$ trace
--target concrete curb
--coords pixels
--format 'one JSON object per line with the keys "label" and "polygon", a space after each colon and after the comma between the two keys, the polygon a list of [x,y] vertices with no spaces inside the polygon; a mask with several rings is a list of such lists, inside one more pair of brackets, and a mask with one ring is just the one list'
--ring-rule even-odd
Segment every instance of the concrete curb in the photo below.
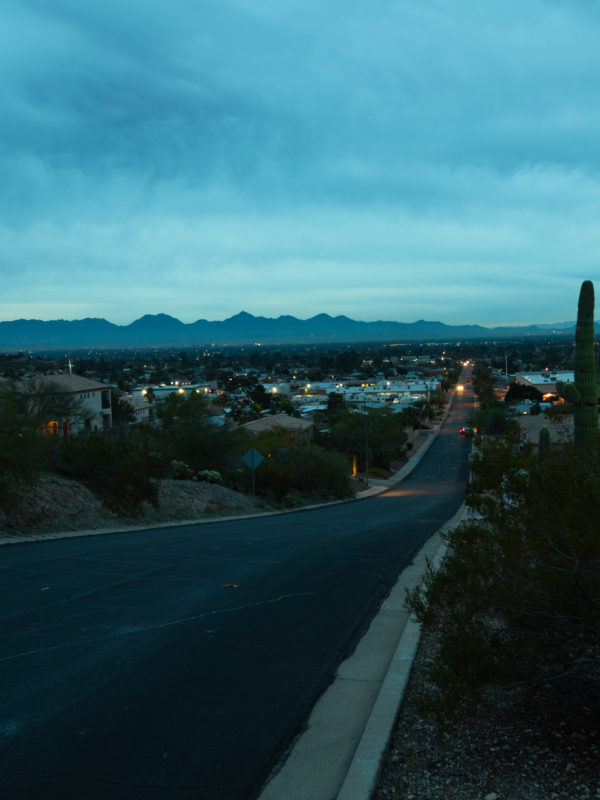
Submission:
{"label": "concrete curb", "polygon": [[[405,625],[378,695],[344,781],[335,800],[370,800],[376,789],[379,776],[409,679],[421,634],[420,624],[409,618]],[[442,533],[457,527],[466,517],[468,510],[464,503],[451,520],[446,523],[432,539]],[[446,546],[441,540],[432,560],[434,567],[438,566],[446,552]],[[405,579],[404,572],[398,581],[404,587]],[[425,547],[415,561],[424,560],[423,555]],[[423,567],[420,583],[426,573]]]}
{"label": "concrete curb", "polygon": [[333,682],[320,697],[312,709],[306,726],[263,786],[258,800],[369,800],[376,787],[379,774],[409,677],[420,636],[420,628],[411,618],[405,606],[406,591],[422,584],[428,559],[438,564],[445,550],[441,536],[442,531],[453,527],[463,519],[465,509],[463,505],[454,517],[425,542],[411,564],[405,568],[353,652],[339,667]]}

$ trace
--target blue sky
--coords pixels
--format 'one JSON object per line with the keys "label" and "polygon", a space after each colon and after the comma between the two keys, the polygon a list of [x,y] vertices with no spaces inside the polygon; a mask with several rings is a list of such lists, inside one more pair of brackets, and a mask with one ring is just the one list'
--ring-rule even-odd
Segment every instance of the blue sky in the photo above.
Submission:
{"label": "blue sky", "polygon": [[214,0],[106,0],[94,4],[77,0],[4,0],[0,38],[0,81],[3,109],[0,131],[0,320],[102,317],[123,325],[146,313],[168,313],[186,322],[229,317],[243,309],[258,316],[344,314],[357,319],[493,324],[574,320],[580,281],[595,278],[600,260],[600,7],[594,0],[488,0],[484,3],[462,0]]}

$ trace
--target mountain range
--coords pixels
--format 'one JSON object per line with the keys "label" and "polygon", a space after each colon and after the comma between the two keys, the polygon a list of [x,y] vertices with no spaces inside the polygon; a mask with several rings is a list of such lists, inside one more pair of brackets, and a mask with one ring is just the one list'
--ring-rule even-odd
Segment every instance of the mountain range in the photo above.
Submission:
{"label": "mountain range", "polygon": [[387,321],[361,322],[342,316],[320,314],[305,320],[287,315],[269,318],[242,312],[222,321],[210,321],[203,319],[187,324],[167,314],[146,315],[127,325],[116,325],[102,318],[87,318],[79,320],[19,320],[0,322],[0,351],[55,349],[181,346],[230,345],[258,343],[265,344],[369,342],[457,341],[464,339],[509,338],[549,335],[573,334],[575,322],[545,325],[512,326],[488,328],[477,325],[447,325],[441,322],[420,320],[413,323]]}

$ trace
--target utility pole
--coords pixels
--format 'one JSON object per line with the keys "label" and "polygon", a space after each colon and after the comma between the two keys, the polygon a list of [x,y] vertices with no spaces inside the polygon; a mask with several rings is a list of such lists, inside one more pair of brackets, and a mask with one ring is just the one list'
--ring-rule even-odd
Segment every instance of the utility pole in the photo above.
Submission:
{"label": "utility pole", "polygon": [[366,482],[367,488],[369,485],[369,459],[368,452],[369,454],[368,445],[368,413],[366,405],[366,393],[363,396],[363,405],[365,417],[365,453],[366,475]]}

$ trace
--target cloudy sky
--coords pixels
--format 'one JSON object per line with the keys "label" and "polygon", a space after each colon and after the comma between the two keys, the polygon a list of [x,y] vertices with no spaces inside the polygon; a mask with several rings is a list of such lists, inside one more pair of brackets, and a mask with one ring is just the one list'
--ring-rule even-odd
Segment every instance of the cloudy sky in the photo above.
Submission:
{"label": "cloudy sky", "polygon": [[322,312],[365,320],[469,322],[483,325],[574,320],[580,282],[596,277],[600,263],[600,4],[593,0],[249,0],[3,0],[0,33],[1,126],[0,135],[0,320],[102,317],[123,325],[146,313],[168,313],[184,321],[225,318],[243,310],[257,315],[309,317]]}

